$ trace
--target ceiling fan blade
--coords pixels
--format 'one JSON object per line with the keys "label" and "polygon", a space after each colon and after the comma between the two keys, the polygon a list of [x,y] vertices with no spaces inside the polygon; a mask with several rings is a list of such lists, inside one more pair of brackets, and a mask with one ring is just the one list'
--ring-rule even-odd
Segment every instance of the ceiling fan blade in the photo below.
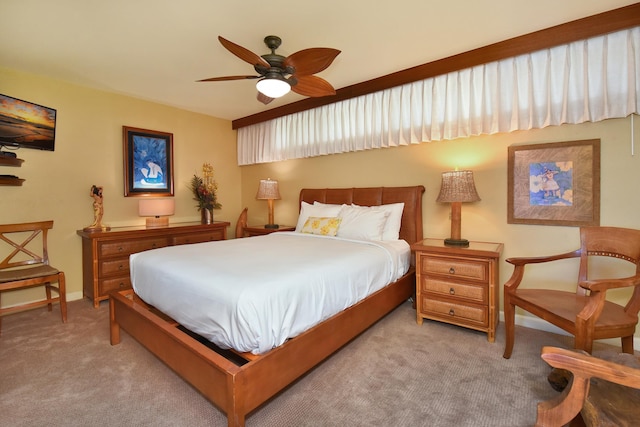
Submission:
{"label": "ceiling fan blade", "polygon": [[274,98],[271,98],[267,96],[260,92],[258,92],[257,95],[257,100],[261,102],[266,105],[267,104],[274,100]]}
{"label": "ceiling fan blade", "polygon": [[268,68],[271,66],[265,59],[243,47],[238,45],[219,36],[218,39],[223,46],[232,53],[241,59],[255,66],[257,65],[261,65]]}
{"label": "ceiling fan blade", "polygon": [[292,86],[291,90],[303,96],[316,97],[335,95],[336,91],[328,81],[316,76],[296,76],[297,83]]}
{"label": "ceiling fan blade", "polygon": [[261,76],[247,75],[242,75],[240,76],[233,76],[215,77],[206,79],[198,80],[196,81],[199,82],[203,82],[222,81],[236,80],[251,79],[256,79],[261,78]]}
{"label": "ceiling fan blade", "polygon": [[328,48],[309,48],[297,52],[290,55],[285,59],[284,64],[285,68],[289,66],[294,68],[296,77],[302,75],[302,76],[314,74],[324,70],[329,66],[341,51],[336,49]]}

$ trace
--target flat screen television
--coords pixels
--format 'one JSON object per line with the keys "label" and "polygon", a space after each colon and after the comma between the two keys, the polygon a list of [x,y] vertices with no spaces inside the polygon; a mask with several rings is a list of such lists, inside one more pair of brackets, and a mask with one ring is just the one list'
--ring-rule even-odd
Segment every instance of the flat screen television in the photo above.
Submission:
{"label": "flat screen television", "polygon": [[56,119],[56,110],[40,105],[0,94],[0,147],[5,146],[9,148],[25,148],[54,151],[55,143]]}

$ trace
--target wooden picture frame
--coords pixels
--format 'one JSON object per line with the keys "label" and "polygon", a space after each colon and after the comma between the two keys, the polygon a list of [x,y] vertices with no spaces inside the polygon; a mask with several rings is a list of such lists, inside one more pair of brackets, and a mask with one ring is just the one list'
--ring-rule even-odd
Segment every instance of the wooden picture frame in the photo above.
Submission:
{"label": "wooden picture frame", "polygon": [[124,172],[124,197],[137,196],[174,196],[173,164],[173,134],[169,133],[123,126]]}
{"label": "wooden picture frame", "polygon": [[514,146],[508,147],[508,224],[529,224],[571,226],[592,226],[600,224],[600,139]]}

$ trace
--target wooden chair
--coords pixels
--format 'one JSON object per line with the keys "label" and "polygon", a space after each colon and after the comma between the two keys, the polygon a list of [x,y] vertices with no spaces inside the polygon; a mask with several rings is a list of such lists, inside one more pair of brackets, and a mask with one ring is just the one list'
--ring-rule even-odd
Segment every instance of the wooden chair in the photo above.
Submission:
{"label": "wooden chair", "polygon": [[[622,351],[633,354],[633,341],[640,305],[640,230],[597,226],[595,227],[581,227],[580,232],[581,245],[579,250],[554,256],[525,258],[510,258],[506,260],[515,266],[512,276],[504,285],[504,308],[506,343],[503,358],[510,358],[513,349],[514,341],[515,306],[517,306],[537,316],[574,335],[575,339],[574,347],[591,353],[594,340],[620,337],[622,342]],[[575,293],[551,289],[519,289],[527,265],[554,261],[576,257],[580,257],[577,289]],[[594,257],[615,257],[635,264],[635,275],[625,278],[588,280],[589,259]],[[606,300],[606,290],[624,287],[635,287],[625,307]]]}
{"label": "wooden chair", "polygon": [[239,217],[237,223],[235,232],[235,236],[236,238],[240,238],[244,237],[244,229],[247,225],[247,222],[248,208],[244,208]]}
{"label": "wooden chair", "polygon": [[[49,311],[52,311],[52,303],[59,302],[63,323],[67,320],[65,277],[64,273],[49,265],[49,261],[47,245],[47,233],[53,226],[53,221],[36,222],[0,225],[0,241],[5,243],[10,247],[0,253],[4,258],[0,263],[0,297],[3,292],[39,286],[45,286],[46,299],[6,308],[0,308],[0,322],[2,315],[35,307],[47,305]],[[58,297],[52,297],[52,289],[57,293]],[[51,284],[58,283],[57,287]]]}
{"label": "wooden chair", "polygon": [[580,352],[552,347],[542,347],[542,357],[548,364],[557,369],[563,369],[571,372],[573,377],[568,387],[556,398],[538,404],[536,427],[553,427],[566,425],[607,426],[636,426],[640,421],[640,361],[633,356],[626,354],[619,355],[615,361],[608,361]]}

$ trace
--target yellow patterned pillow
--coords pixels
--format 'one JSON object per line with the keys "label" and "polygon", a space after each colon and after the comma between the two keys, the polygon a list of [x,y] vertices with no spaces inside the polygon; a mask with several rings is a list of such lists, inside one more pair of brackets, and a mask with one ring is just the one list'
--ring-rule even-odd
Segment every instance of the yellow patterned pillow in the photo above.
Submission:
{"label": "yellow patterned pillow", "polygon": [[301,231],[303,233],[319,235],[330,236],[336,236],[339,227],[342,219],[338,217],[309,217],[306,221]]}

